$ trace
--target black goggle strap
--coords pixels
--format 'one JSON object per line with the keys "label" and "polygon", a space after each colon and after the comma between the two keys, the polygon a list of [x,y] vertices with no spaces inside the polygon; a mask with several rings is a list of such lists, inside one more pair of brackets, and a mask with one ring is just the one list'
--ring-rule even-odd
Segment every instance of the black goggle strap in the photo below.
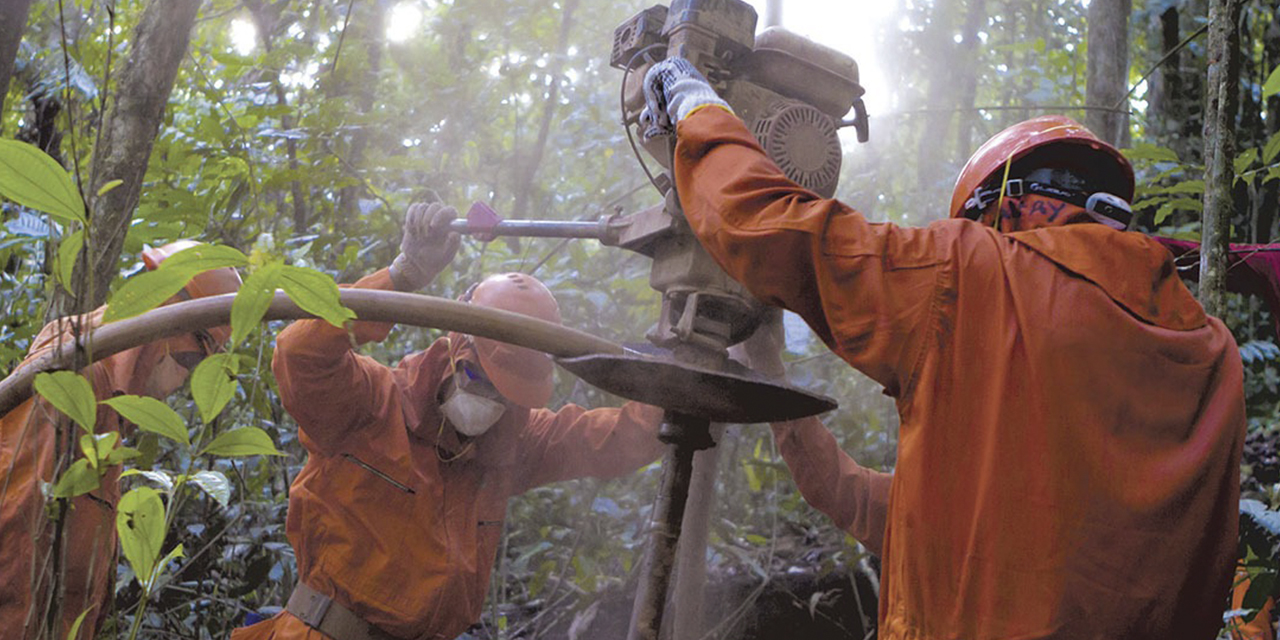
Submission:
{"label": "black goggle strap", "polygon": [[[1128,227],[1132,214],[1129,203],[1117,196],[1103,192],[1090,193],[1085,191],[1066,189],[1049,184],[1021,179],[1013,179],[1005,182],[1003,190],[1004,197],[1019,197],[1026,194],[1034,194],[1052,198],[1079,206],[1089,213],[1097,222],[1118,230],[1123,230]],[[969,219],[977,220],[990,204],[1000,197],[1002,190],[1000,186],[985,188],[979,187],[965,203],[964,216]]]}

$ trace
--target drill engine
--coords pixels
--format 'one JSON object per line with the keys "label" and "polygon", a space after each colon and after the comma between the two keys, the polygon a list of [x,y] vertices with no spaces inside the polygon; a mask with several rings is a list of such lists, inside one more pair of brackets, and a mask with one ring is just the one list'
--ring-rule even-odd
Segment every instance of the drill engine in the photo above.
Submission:
{"label": "drill engine", "polygon": [[[621,111],[629,136],[644,107],[643,78],[649,66],[670,56],[683,56],[696,66],[754,134],[770,158],[794,181],[826,198],[835,194],[843,155],[837,131],[842,126],[855,126],[860,142],[868,139],[868,121],[856,62],[848,56],[776,26],[755,35],[756,11],[742,0],[673,0],[670,7],[658,5],[645,9],[615,29],[610,65],[624,71]],[[663,293],[663,313],[650,339],[661,347],[717,352],[750,336],[758,323],[763,307],[742,286],[725,275],[694,239],[685,221],[670,177],[673,140],[660,136],[639,143],[667,172],[653,181],[666,196],[664,204],[632,215],[622,232],[619,245],[653,257],[650,286]],[[841,120],[852,109],[853,119]]]}

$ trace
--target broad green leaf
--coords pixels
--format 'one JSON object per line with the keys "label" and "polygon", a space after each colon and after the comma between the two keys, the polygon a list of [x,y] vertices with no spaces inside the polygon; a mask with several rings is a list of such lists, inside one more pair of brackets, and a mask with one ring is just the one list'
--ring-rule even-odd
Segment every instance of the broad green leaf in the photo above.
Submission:
{"label": "broad green leaf", "polygon": [[97,605],[92,605],[85,609],[76,619],[66,635],[66,640],[79,640],[78,638],[80,629],[87,614],[91,612]]}
{"label": "broad green leaf", "polygon": [[205,423],[209,423],[220,414],[230,400],[234,397],[237,383],[235,377],[238,372],[238,361],[233,354],[219,353],[208,357],[201,361],[192,373],[190,382],[193,397],[200,411],[202,419]]}
{"label": "broad green leaf", "polygon": [[1265,145],[1263,150],[1262,157],[1264,164],[1271,164],[1280,153],[1280,132],[1273,134]]}
{"label": "broad green leaf", "polygon": [[1131,148],[1122,150],[1122,154],[1131,161],[1142,160],[1148,160],[1158,162],[1179,162],[1179,158],[1173,150],[1148,143],[1140,143]]}
{"label": "broad green leaf", "polygon": [[1251,148],[1237,155],[1234,161],[1233,166],[1236,174],[1242,174],[1251,166],[1258,156],[1258,148]]}
{"label": "broad green leaf", "polygon": [[190,480],[203,490],[223,507],[228,505],[231,495],[231,486],[226,476],[217,471],[206,470],[198,472],[191,476]]}
{"label": "broad green leaf", "polygon": [[261,429],[256,427],[242,427],[222,433],[202,451],[202,455],[214,455],[230,457],[237,457],[257,455],[285,455],[276,449],[269,435]]}
{"label": "broad green leaf", "polygon": [[77,373],[69,371],[57,371],[59,372],[37,374],[34,383],[35,391],[58,410],[67,415],[87,432],[92,433],[96,417],[96,400],[89,380]]}
{"label": "broad green leaf", "polygon": [[123,395],[102,402],[119,413],[122,417],[138,426],[141,430],[158,434],[188,446],[190,446],[187,428],[182,418],[161,400],[145,396]]}
{"label": "broad green leaf", "polygon": [[282,287],[286,293],[300,308],[321,318],[338,327],[342,327],[346,321],[355,319],[355,314],[345,307],[341,306],[338,287],[331,277],[312,269],[290,266],[284,266],[281,273]]}
{"label": "broad green leaf", "polygon": [[0,195],[20,205],[44,212],[64,223],[75,221],[86,222],[83,202],[68,172],[53,159],[35,146],[14,140],[0,140]]}
{"label": "broad green leaf", "polygon": [[168,473],[162,470],[129,469],[121,473],[121,478],[133,475],[140,475],[161,487],[166,493],[174,491],[174,480]]}
{"label": "broad green leaf", "polygon": [[97,196],[102,196],[123,184],[123,180],[119,179],[114,179],[103,184],[96,193]]}
{"label": "broad green leaf", "polygon": [[58,498],[72,498],[96,490],[100,484],[100,479],[98,473],[91,465],[88,459],[81,458],[75,461],[59,478],[53,489],[53,497]]}
{"label": "broad green leaf", "polygon": [[125,461],[137,458],[141,456],[141,452],[135,448],[127,447],[116,447],[110,451],[102,461],[109,466],[123,463]]}
{"label": "broad green leaf", "polygon": [[83,246],[84,233],[82,228],[65,237],[59,246],[56,259],[57,265],[57,274],[59,281],[68,292],[74,292],[73,274],[76,263]]}
{"label": "broad green leaf", "polygon": [[127,280],[108,301],[108,305],[103,317],[104,322],[111,322],[135,316],[155,308],[183,289],[193,274],[187,271],[159,269],[139,274]]}
{"label": "broad green leaf", "polygon": [[1262,98],[1264,101],[1271,96],[1276,94],[1280,94],[1280,64],[1272,71],[1265,82],[1262,89]]}
{"label": "broad green leaf", "polygon": [[231,325],[232,329],[231,342],[232,347],[240,344],[261,320],[273,299],[281,278],[283,263],[273,262],[263,266],[254,272],[244,281],[233,302],[231,310]]}
{"label": "broad green leaf", "polygon": [[184,557],[184,551],[183,546],[180,542],[175,548],[170,551],[167,555],[156,564],[152,573],[143,585],[145,589],[149,592],[170,562],[174,561],[179,558]]}
{"label": "broad green leaf", "polygon": [[110,431],[102,434],[84,434],[79,440],[81,450],[92,468],[98,468],[100,461],[105,461],[115,447],[119,439],[118,432]]}
{"label": "broad green leaf", "polygon": [[227,267],[242,267],[248,265],[248,258],[239,251],[231,247],[220,245],[200,244],[181,251],[165,259],[157,270],[180,271],[189,274],[188,278],[208,270]]}
{"label": "broad green leaf", "polygon": [[116,526],[123,552],[139,581],[145,588],[149,587],[165,535],[165,508],[158,492],[148,487],[136,487],[122,496],[117,506]]}

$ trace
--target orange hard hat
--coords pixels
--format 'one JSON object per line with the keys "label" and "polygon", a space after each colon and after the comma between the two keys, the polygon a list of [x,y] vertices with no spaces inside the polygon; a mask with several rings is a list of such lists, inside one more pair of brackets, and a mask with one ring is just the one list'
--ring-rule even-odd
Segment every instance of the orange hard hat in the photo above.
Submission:
{"label": "orange hard hat", "polygon": [[[188,299],[194,299],[237,292],[242,282],[237,270],[228,267],[206,271],[196,275],[185,285],[183,291]],[[145,247],[141,253],[144,264],[148,270],[156,270],[164,260],[184,250],[202,244],[192,240],[179,240],[157,248]],[[208,329],[210,335],[218,345],[224,344],[230,336],[230,329],[227,325]]]}
{"label": "orange hard hat", "polygon": [[[485,374],[504,397],[517,405],[529,408],[544,407],[550,398],[553,386],[551,358],[545,354],[531,349],[477,336],[474,341],[478,358]],[[475,305],[517,313],[557,324],[562,323],[558,304],[550,290],[540,281],[532,276],[514,272],[490,276],[476,285],[470,293],[469,302]]]}
{"label": "orange hard hat", "polygon": [[954,189],[950,207],[950,217],[964,217],[966,201],[979,189],[1004,173],[1009,165],[1009,178],[1020,178],[1029,170],[1042,167],[1069,168],[1089,182],[1093,188],[1113,194],[1131,203],[1135,190],[1134,171],[1128,160],[1115,148],[1072,119],[1059,115],[1047,115],[1026,120],[1006,128],[985,142],[970,158],[960,173]]}

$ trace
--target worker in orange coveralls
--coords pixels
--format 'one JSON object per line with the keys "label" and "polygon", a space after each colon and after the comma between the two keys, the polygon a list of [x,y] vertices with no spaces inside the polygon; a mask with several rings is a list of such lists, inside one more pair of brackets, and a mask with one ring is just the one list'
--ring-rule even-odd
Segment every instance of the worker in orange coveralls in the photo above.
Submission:
{"label": "worker in orange coveralls", "polygon": [[[34,396],[0,419],[0,635],[6,638],[65,637],[76,618],[90,607],[77,637],[92,638],[112,596],[116,569],[116,504],[119,497],[118,468],[107,474],[98,490],[71,499],[66,518],[61,585],[61,630],[48,628],[45,612],[52,597],[54,528],[48,516],[40,484],[54,481],[58,414],[46,401]],[[229,328],[221,327],[162,340],[122,352],[94,363],[81,372],[90,380],[98,401],[125,394],[164,398],[182,385],[190,371],[229,337]],[[194,277],[180,293],[166,302],[235,292],[241,280],[233,268],[206,271]],[[47,324],[36,337],[24,365],[74,340],[74,323],[66,318]],[[167,257],[198,244],[184,240],[142,252],[147,269],[155,269]],[[132,427],[105,405],[98,405],[96,432],[122,431],[126,438]],[[84,316],[82,324],[85,329],[100,326],[104,307]]]}
{"label": "worker in orange coveralls", "polygon": [[[292,485],[286,531],[297,557],[300,580],[283,613],[232,634],[234,640],[299,638],[345,640],[454,638],[479,618],[503,528],[507,498],[546,483],[587,476],[613,479],[655,460],[663,450],[656,437],[662,411],[641,403],[589,411],[571,404],[555,412],[543,408],[552,393],[552,362],[544,353],[453,332],[391,368],[354,352],[349,332],[315,319],[296,322],[279,334],[273,365],[283,404],[297,422],[309,459]],[[438,204],[415,204],[408,210],[401,253],[391,267],[361,279],[355,287],[415,291],[426,286],[448,265],[458,247],[458,234],[447,231],[455,211]],[[509,272],[484,279],[463,297],[472,304],[524,314],[551,322],[561,322],[558,306],[550,291],[533,276]],[[356,322],[351,326],[355,344],[384,340],[391,327],[386,323]]]}
{"label": "worker in orange coveralls", "polygon": [[1065,116],[1044,116],[1013,125],[982,145],[959,175],[948,219],[918,229],[871,223],[848,206],[810,193],[786,178],[730,109],[686,60],[672,57],[650,68],[645,85],[651,130],[676,130],[674,173],[681,204],[695,234],[723,268],[762,301],[797,312],[834,352],[879,383],[895,398],[900,416],[899,446],[884,532],[879,634],[882,639],[1213,638],[1221,627],[1236,555],[1239,464],[1245,428],[1241,362],[1231,334],[1219,320],[1207,316],[1177,276],[1167,251],[1145,235],[1123,232],[1134,187],[1132,168],[1117,151]]}
{"label": "worker in orange coveralls", "polygon": [[[1275,604],[1274,598],[1268,597],[1252,619],[1247,621],[1242,617],[1233,617],[1226,623],[1232,640],[1275,640],[1275,635],[1272,623],[1274,614]],[[1252,583],[1244,567],[1240,566],[1236,569],[1235,584],[1232,591],[1231,610],[1243,609],[1244,600]]]}

